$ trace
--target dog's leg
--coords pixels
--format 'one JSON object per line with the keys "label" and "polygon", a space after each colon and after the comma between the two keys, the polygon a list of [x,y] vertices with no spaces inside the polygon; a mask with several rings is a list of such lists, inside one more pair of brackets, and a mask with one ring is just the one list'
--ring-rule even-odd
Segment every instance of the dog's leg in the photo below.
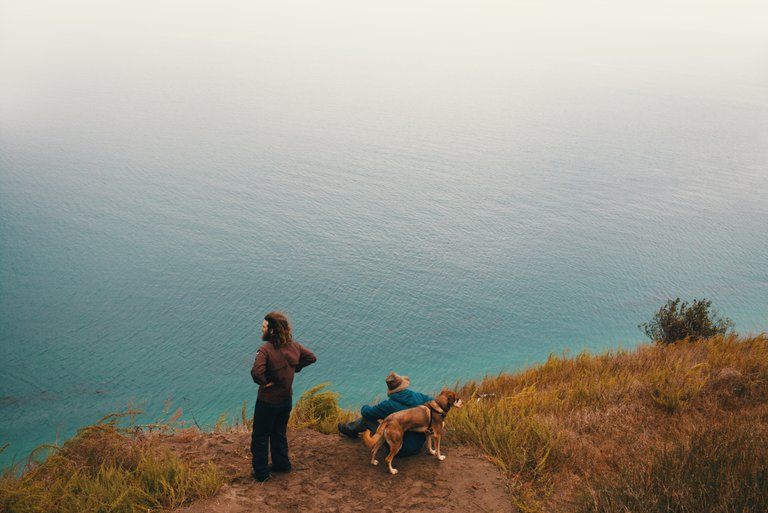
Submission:
{"label": "dog's leg", "polygon": [[[378,465],[379,461],[375,458],[378,451],[383,443],[385,438],[386,428],[380,425],[375,436],[375,440],[371,448],[371,465]],[[381,431],[381,433],[378,432]]]}
{"label": "dog's leg", "polygon": [[402,447],[404,433],[399,429],[394,426],[386,432],[386,441],[390,448],[390,451],[386,458],[390,474],[395,475],[399,471],[392,466],[392,460]]}
{"label": "dog's leg", "polygon": [[390,443],[390,451],[386,458],[387,463],[390,474],[395,475],[399,471],[392,466],[392,461],[395,456],[399,450],[401,446],[401,444],[394,443]]}
{"label": "dog's leg", "polygon": [[435,445],[435,438],[433,434],[427,434],[427,447],[430,454],[430,455],[434,455],[436,454]]}
{"label": "dog's leg", "polygon": [[378,460],[376,459],[376,455],[380,448],[384,440],[383,436],[378,439],[374,445],[371,450],[371,464],[374,465],[378,465]]}
{"label": "dog's leg", "polygon": [[441,461],[445,460],[445,456],[440,454],[440,445],[442,433],[440,433],[435,435],[436,441],[436,452],[437,458]]}

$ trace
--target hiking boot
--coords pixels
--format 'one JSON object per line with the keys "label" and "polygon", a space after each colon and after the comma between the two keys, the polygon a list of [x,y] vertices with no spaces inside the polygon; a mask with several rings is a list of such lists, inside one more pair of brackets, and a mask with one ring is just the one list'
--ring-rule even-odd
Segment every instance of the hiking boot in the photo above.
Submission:
{"label": "hiking boot", "polygon": [[254,480],[259,482],[263,482],[267,481],[270,477],[269,473],[265,474],[261,474],[261,473],[257,474],[256,472],[252,472],[251,475]]}
{"label": "hiking boot", "polygon": [[292,467],[290,465],[286,467],[269,465],[271,466],[269,468],[270,472],[283,473],[289,473],[292,471]]}
{"label": "hiking boot", "polygon": [[347,424],[340,422],[337,427],[340,434],[342,434],[348,437],[353,439],[357,439],[358,437],[358,433],[347,426]]}

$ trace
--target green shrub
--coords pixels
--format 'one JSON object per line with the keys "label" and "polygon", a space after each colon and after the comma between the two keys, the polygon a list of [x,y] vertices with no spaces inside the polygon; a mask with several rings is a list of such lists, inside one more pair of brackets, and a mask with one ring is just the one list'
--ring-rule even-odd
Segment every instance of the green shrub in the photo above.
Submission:
{"label": "green shrub", "polygon": [[695,300],[690,304],[677,298],[669,301],[658,310],[652,320],[637,326],[654,342],[668,344],[684,339],[697,340],[723,334],[733,330],[733,323],[731,319],[720,317],[715,310],[711,309],[711,301],[707,299]]}

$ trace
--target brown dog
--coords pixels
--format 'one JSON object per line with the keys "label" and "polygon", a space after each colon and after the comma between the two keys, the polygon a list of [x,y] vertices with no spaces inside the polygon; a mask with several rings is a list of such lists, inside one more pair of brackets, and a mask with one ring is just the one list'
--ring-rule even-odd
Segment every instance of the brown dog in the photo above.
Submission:
{"label": "brown dog", "polygon": [[392,467],[392,460],[402,446],[404,431],[426,432],[427,436],[427,446],[430,453],[442,461],[446,457],[440,454],[440,443],[444,427],[445,416],[452,407],[460,408],[462,404],[456,393],[446,389],[439,394],[436,399],[415,407],[393,413],[382,420],[375,434],[372,437],[369,430],[363,432],[363,441],[371,450],[371,465],[377,465],[376,454],[385,440],[389,446],[390,451],[386,458],[390,474],[395,474],[399,471]]}

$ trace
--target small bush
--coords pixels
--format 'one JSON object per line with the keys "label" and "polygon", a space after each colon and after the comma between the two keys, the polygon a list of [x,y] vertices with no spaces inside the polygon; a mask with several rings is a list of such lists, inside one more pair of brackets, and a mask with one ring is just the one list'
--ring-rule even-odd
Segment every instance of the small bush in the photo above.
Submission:
{"label": "small bush", "polygon": [[690,304],[677,298],[673,300],[668,300],[666,304],[659,309],[652,320],[637,326],[654,342],[668,344],[684,339],[697,340],[723,334],[733,330],[733,323],[730,319],[721,317],[716,311],[711,309],[711,301],[706,299],[695,300]]}
{"label": "small bush", "polygon": [[291,414],[290,423],[291,427],[308,427],[326,434],[338,433],[337,426],[338,422],[347,422],[353,419],[354,413],[338,408],[338,393],[323,389],[329,386],[329,383],[323,383],[313,387],[302,394]]}

